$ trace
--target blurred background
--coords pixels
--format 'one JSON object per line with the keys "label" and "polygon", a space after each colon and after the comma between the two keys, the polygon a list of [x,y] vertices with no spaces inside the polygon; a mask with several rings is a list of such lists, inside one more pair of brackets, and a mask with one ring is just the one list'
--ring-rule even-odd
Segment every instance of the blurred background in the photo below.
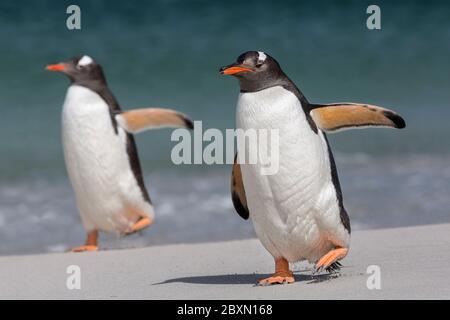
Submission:
{"label": "blurred background", "polygon": [[[329,136],[336,157],[346,204],[354,230],[450,222],[450,89],[450,3],[442,1],[375,1],[381,8],[382,31],[366,29],[366,8],[374,1],[326,1],[306,3],[299,1],[177,1],[173,0],[116,2],[108,1],[18,1],[2,0],[0,7],[0,254],[18,254],[63,251],[84,241],[84,233],[65,170],[61,144],[60,114],[68,82],[64,76],[45,72],[45,65],[88,53],[103,66],[111,88],[124,109],[148,106],[171,107],[186,113],[196,120],[203,120],[203,128],[233,128],[238,88],[236,79],[222,77],[217,73],[220,66],[233,62],[240,53],[249,50],[261,50],[273,55],[311,102],[366,102],[394,109],[407,120],[406,130],[371,129],[351,131]],[[156,223],[144,232],[124,239],[102,235],[106,249],[160,244],[227,240],[253,237],[252,223],[240,219],[232,207],[229,192],[230,165],[172,165],[169,152],[176,143],[170,141],[171,129],[142,133],[137,140],[147,185],[156,209]],[[77,3],[81,8],[82,30],[69,32],[66,27],[66,6]]]}

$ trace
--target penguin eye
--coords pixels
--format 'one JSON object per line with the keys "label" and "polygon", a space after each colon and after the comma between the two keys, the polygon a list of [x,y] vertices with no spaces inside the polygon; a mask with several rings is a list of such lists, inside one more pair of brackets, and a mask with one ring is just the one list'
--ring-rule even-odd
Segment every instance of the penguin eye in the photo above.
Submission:
{"label": "penguin eye", "polygon": [[263,64],[263,62],[261,61],[257,61],[256,65],[255,66],[256,68],[260,68]]}
{"label": "penguin eye", "polygon": [[77,64],[76,68],[79,70],[83,70],[84,68],[84,66],[82,65]]}

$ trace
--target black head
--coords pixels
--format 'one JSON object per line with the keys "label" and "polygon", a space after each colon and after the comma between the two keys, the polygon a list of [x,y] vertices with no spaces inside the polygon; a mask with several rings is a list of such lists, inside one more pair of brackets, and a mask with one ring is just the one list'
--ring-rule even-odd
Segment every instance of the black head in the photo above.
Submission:
{"label": "black head", "polygon": [[95,62],[90,56],[84,55],[85,56],[77,57],[73,58],[68,61],[60,63],[47,66],[46,69],[50,71],[56,71],[61,72],[67,75],[71,81],[73,83],[89,87],[95,86],[102,85],[106,84],[106,82],[103,71],[100,65]]}
{"label": "black head", "polygon": [[226,75],[232,75],[239,79],[241,91],[248,92],[258,91],[267,88],[282,84],[287,78],[277,61],[269,55],[261,51],[249,51],[242,54],[237,58],[236,62],[221,68],[219,73]]}

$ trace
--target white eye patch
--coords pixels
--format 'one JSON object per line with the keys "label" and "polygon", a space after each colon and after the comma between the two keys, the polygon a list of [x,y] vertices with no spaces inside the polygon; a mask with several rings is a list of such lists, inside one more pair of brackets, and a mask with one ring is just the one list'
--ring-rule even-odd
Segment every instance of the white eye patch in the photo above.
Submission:
{"label": "white eye patch", "polygon": [[258,51],[258,61],[264,62],[266,60],[267,56],[264,52],[260,51]]}
{"label": "white eye patch", "polygon": [[84,56],[79,60],[78,65],[79,66],[86,66],[92,63],[93,63],[93,59],[90,57],[86,55]]}

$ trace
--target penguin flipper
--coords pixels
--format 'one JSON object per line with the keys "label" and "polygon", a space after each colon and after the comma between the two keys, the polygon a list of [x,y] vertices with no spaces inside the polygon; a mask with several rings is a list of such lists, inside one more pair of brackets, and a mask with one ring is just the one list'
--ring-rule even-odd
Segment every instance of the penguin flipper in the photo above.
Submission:
{"label": "penguin flipper", "polygon": [[193,129],[193,122],[184,114],[171,109],[157,108],[144,108],[142,109],[136,109],[119,113],[115,117],[119,125],[125,129],[128,133],[138,133],[146,130],[167,127],[184,128]]}
{"label": "penguin flipper", "polygon": [[240,165],[237,161],[237,153],[236,153],[232,170],[231,181],[231,191],[232,201],[235,209],[240,216],[246,221],[249,217],[249,211],[247,206],[247,202],[242,177]]}
{"label": "penguin flipper", "polygon": [[349,129],[369,127],[389,127],[401,129],[406,126],[404,119],[393,111],[378,106],[365,104],[351,103],[336,103],[332,104],[311,104],[311,115],[318,127],[327,132],[334,132]]}

